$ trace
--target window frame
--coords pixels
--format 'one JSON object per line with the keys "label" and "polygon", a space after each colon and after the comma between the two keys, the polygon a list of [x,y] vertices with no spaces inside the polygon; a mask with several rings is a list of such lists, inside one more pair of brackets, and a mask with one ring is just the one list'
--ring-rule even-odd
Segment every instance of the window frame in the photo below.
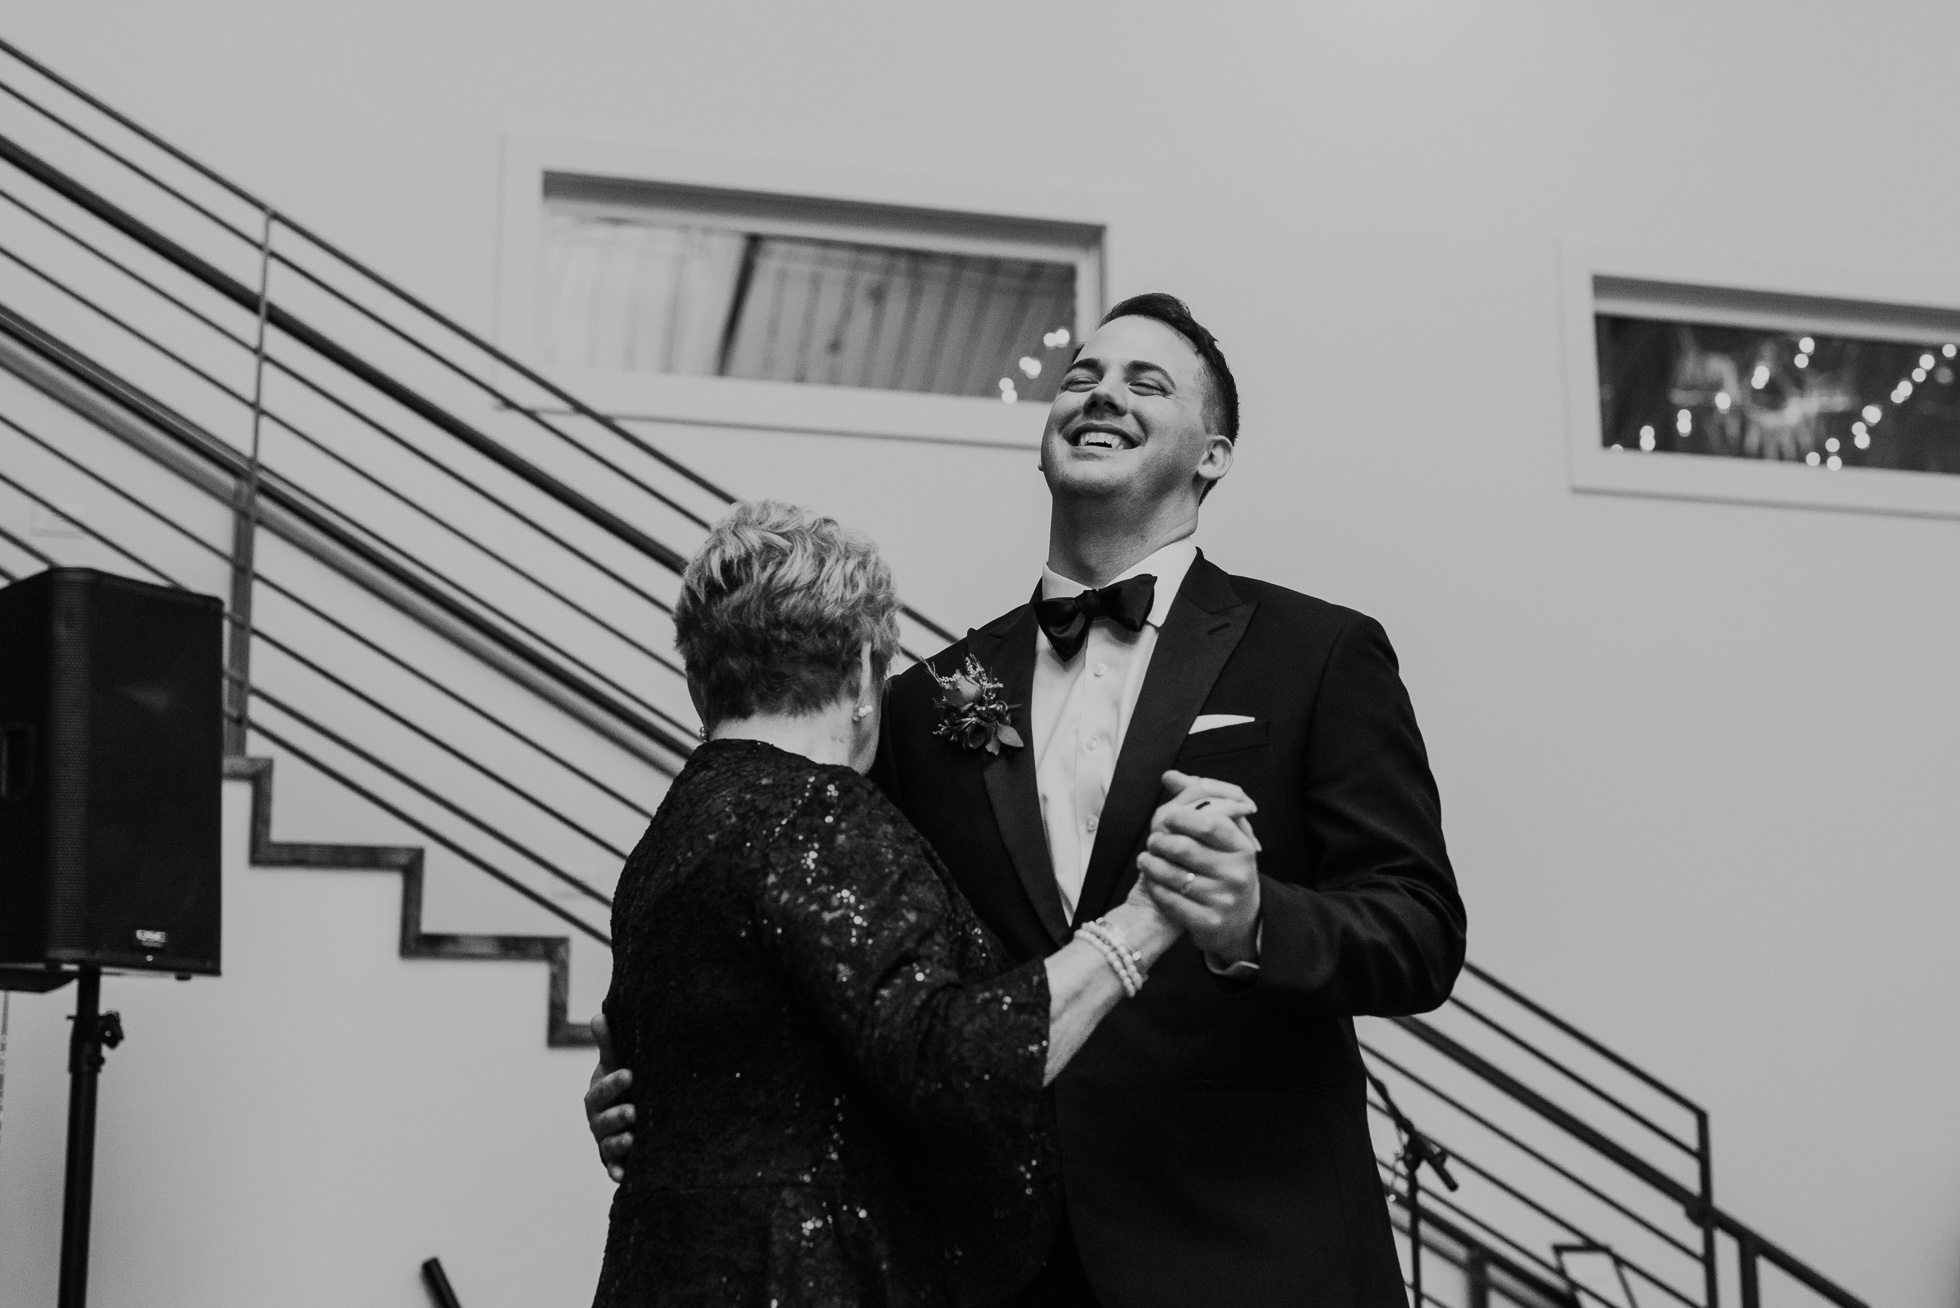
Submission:
{"label": "window frame", "polygon": [[1108,242],[1102,199],[1079,193],[989,179],[888,173],[824,161],[763,159],[671,149],[512,135],[505,137],[497,312],[499,346],[601,412],[623,419],[832,435],[866,436],[1030,448],[1038,445],[1045,403],[740,378],[604,370],[545,364],[539,329],[547,192],[571,189],[613,193],[617,200],[575,198],[580,207],[613,203],[651,213],[777,233],[911,248],[1070,262],[1076,269],[1076,333],[1078,340],[1103,312]]}
{"label": "window frame", "polygon": [[1917,273],[1819,268],[1749,258],[1564,241],[1559,248],[1561,320],[1566,388],[1566,449],[1570,486],[1577,492],[1678,498],[1916,516],[1960,517],[1960,476],[1851,466],[1834,471],[1792,463],[1657,451],[1610,450],[1602,441],[1594,315],[1600,311],[1627,316],[1916,342],[1943,334],[1960,341],[1960,281]]}

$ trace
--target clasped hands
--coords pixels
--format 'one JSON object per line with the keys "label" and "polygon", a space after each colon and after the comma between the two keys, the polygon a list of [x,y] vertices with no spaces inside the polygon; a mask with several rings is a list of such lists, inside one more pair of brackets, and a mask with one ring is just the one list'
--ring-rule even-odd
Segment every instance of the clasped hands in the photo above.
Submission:
{"label": "clasped hands", "polygon": [[[1234,784],[1170,771],[1163,776],[1167,797],[1153,816],[1144,851],[1138,857],[1139,878],[1129,897],[1132,902],[1150,904],[1189,935],[1202,952],[1222,965],[1257,960],[1260,889],[1257,862],[1260,845],[1249,824],[1257,806]],[[624,1163],[632,1145],[636,1111],[628,1098],[633,1073],[616,1065],[603,1016],[596,1016],[591,1024],[601,1052],[585,1096],[587,1122],[608,1172],[616,1183],[624,1178]]]}
{"label": "clasped hands", "polygon": [[1163,777],[1167,797],[1154,814],[1144,850],[1136,859],[1140,875],[1130,899],[1140,902],[1144,899],[1185,930],[1201,951],[1220,964],[1257,961],[1260,896],[1257,856],[1261,848],[1248,820],[1258,809],[1241,788],[1228,782],[1170,771]]}

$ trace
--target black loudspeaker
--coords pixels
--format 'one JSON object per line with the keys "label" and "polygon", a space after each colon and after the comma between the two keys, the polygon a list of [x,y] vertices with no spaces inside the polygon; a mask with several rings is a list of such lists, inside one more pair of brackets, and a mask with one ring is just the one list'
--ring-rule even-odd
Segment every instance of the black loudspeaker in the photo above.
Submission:
{"label": "black loudspeaker", "polygon": [[85,569],[53,568],[0,590],[0,965],[62,965],[212,974],[220,972],[223,607],[220,600]]}

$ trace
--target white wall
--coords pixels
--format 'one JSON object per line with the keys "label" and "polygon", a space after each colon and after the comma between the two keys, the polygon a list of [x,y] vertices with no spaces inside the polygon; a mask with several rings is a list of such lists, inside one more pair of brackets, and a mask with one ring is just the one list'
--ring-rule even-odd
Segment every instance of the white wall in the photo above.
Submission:
{"label": "white wall", "polygon": [[[1956,522],[1575,495],[1566,487],[1555,241],[1575,237],[1953,276],[1956,11],[1949,6],[1443,4],[834,6],[559,3],[128,4],[15,0],[7,35],[471,323],[494,323],[501,133],[608,139],[1087,189],[1108,197],[1113,295],[1159,286],[1184,293],[1224,339],[1248,401],[1240,467],[1211,505],[1207,545],[1225,563],[1374,612],[1396,639],[1436,763],[1472,919],[1473,954],[1700,1098],[1713,1110],[1721,1202],[1878,1304],[1960,1303],[1960,1023],[1955,781]],[[949,621],[977,622],[1025,595],[1038,559],[1042,492],[1025,451],[939,450],[932,493],[919,493],[921,456],[889,444],[692,433],[674,448],[737,487],[834,506],[885,539],[918,603]],[[1014,539],[977,546],[996,517]]]}
{"label": "white wall", "polygon": [[[101,1081],[89,1302],[107,1308],[142,1305],[428,1308],[417,1268],[437,1255],[468,1308],[517,1308],[587,1302],[596,1283],[611,1187],[594,1161],[577,1102],[592,1063],[588,1051],[546,1049],[543,1036],[547,978],[543,964],[401,960],[396,939],[401,880],[397,873],[251,868],[245,864],[249,787],[225,785],[225,975],[183,984],[151,976],[105,978],[101,1003],[122,1013],[127,1040],[110,1054]],[[0,1118],[0,1304],[53,1304],[58,1278],[70,989],[11,998],[4,1118]]]}

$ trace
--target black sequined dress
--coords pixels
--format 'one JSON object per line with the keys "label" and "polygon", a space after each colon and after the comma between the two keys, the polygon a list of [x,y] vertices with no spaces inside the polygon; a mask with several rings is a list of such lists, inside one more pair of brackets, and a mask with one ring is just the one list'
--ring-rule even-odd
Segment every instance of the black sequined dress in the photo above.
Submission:
{"label": "black sequined dress", "polygon": [[1040,962],[1005,971],[997,949],[955,891],[934,852],[873,784],[848,768],[820,764],[756,741],[712,741],[695,751],[625,866],[614,903],[614,976],[605,1009],[621,1065],[631,1067],[638,1123],[625,1181],[615,1193],[597,1308],[649,1305],[932,1305],[1000,1300],[1033,1276],[1052,1240],[1060,1202],[1047,1098],[1041,1087],[1051,1000]]}

